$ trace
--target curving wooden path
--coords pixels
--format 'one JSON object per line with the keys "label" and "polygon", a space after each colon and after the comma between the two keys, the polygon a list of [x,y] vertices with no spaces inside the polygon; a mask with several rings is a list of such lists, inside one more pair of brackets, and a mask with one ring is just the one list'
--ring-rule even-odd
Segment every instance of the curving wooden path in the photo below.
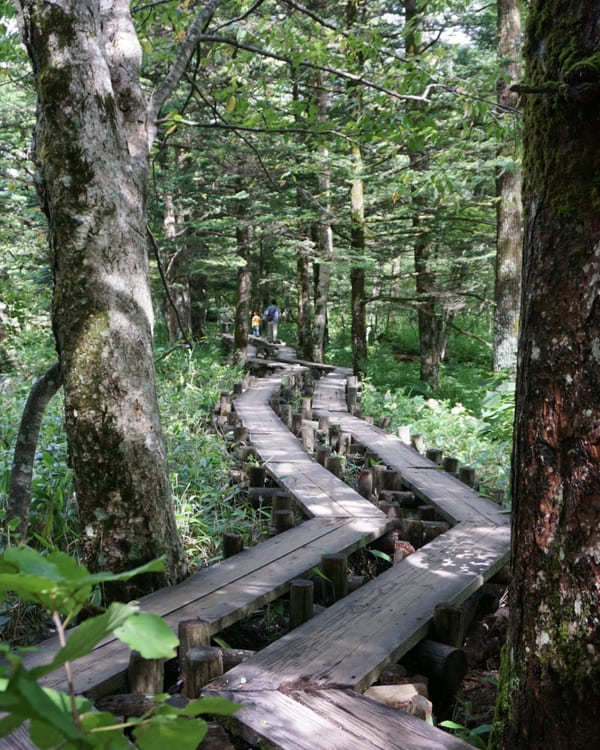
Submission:
{"label": "curving wooden path", "polygon": [[[424,637],[437,602],[460,603],[508,561],[510,525],[496,507],[394,437],[346,412],[345,399],[346,371],[326,366],[314,394],[313,411],[327,415],[400,474],[405,485],[435,508],[453,527],[429,544],[212,683],[208,688],[243,704],[236,721],[250,738],[259,738],[282,750],[341,750],[465,748],[469,746],[415,718],[363,698],[359,692],[370,685],[386,665],[399,658]],[[308,519],[298,526],[207,569],[203,569],[176,586],[142,598],[141,609],[162,615],[176,631],[181,620],[202,619],[213,635],[287,592],[291,581],[308,573],[329,552],[349,553],[384,534],[391,523],[381,511],[314,460],[268,405],[284,378],[314,364],[297,361],[292,350],[285,349],[279,371],[255,382],[235,402],[235,409],[271,476],[294,497]],[[78,691],[92,697],[125,691],[129,651],[118,639],[108,638],[86,657],[73,663],[73,678]],[[26,659],[29,667],[49,661],[59,645],[52,638]],[[49,687],[67,689],[63,676],[55,673],[44,680]],[[0,747],[18,747],[7,738]],[[270,348],[271,361],[279,353]]]}

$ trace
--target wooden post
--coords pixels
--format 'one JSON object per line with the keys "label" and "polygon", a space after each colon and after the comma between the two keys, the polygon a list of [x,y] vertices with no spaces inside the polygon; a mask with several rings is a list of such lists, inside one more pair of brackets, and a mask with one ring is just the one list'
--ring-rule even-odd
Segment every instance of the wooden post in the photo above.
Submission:
{"label": "wooden post", "polygon": [[230,394],[224,391],[220,393],[219,408],[219,414],[222,416],[226,416],[231,412],[232,406]]}
{"label": "wooden post", "polygon": [[318,417],[318,429],[326,433],[329,433],[330,420],[328,415],[323,415]]}
{"label": "wooden post", "polygon": [[359,472],[358,481],[358,490],[361,495],[365,498],[370,500],[373,493],[373,476],[371,470],[364,469]]}
{"label": "wooden post", "polygon": [[413,448],[420,454],[424,454],[426,449],[424,439],[421,434],[415,434],[411,436],[411,443]]}
{"label": "wooden post", "polygon": [[144,659],[138,651],[131,651],[128,669],[128,682],[130,693],[158,694],[163,692],[164,686],[164,659]]}
{"label": "wooden post", "polygon": [[439,465],[442,463],[443,451],[435,448],[430,448],[432,449],[427,449],[426,454],[425,454],[428,459]]}
{"label": "wooden post", "polygon": [[348,387],[346,397],[347,406],[350,411],[359,404],[359,400],[358,393],[358,389],[353,387]]}
{"label": "wooden post", "polygon": [[312,420],[312,399],[309,397],[303,397],[302,399],[301,410],[302,418],[306,420]]}
{"label": "wooden post", "polygon": [[313,581],[305,579],[295,579],[291,581],[290,588],[289,625],[290,631],[313,617],[314,608],[314,585]]}
{"label": "wooden post", "polygon": [[329,428],[329,441],[330,447],[332,451],[338,451],[339,447],[339,439],[341,432],[341,428],[339,424],[331,424]]}
{"label": "wooden post", "polygon": [[262,466],[250,466],[248,469],[249,483],[250,487],[265,487],[265,468]]}
{"label": "wooden post", "polygon": [[407,425],[402,425],[397,428],[397,433],[398,437],[403,443],[407,445],[411,445],[411,438],[410,427]]}
{"label": "wooden post", "polygon": [[409,491],[396,491],[382,490],[380,494],[380,499],[392,503],[399,504],[402,508],[415,509],[422,504],[422,500]]}
{"label": "wooden post", "polygon": [[347,569],[347,560],[345,555],[341,553],[324,554],[321,559],[321,571],[330,579],[331,583],[325,581],[324,591],[326,592],[325,599],[328,604],[331,604],[347,595],[348,590]]}
{"label": "wooden post", "polygon": [[300,436],[301,432],[303,418],[301,412],[293,412],[292,415],[292,428],[291,426],[292,431],[296,436]]}
{"label": "wooden post", "polygon": [[180,643],[178,651],[180,664],[183,664],[184,657],[190,649],[200,647],[209,646],[211,637],[208,623],[199,619],[188,620],[180,621],[178,625],[178,635]]}
{"label": "wooden post", "polygon": [[292,426],[292,406],[289,404],[282,404],[280,408],[280,417],[282,421],[289,430]]}
{"label": "wooden post", "polygon": [[378,494],[382,491],[383,487],[383,474],[387,471],[387,467],[383,464],[376,464],[371,468],[373,479],[373,487],[376,493]]}
{"label": "wooden post", "polygon": [[272,497],[271,516],[271,523],[274,528],[276,527],[276,518],[275,514],[279,511],[290,511],[293,509],[292,504],[292,498],[288,495],[278,495]]}
{"label": "wooden post", "polygon": [[214,647],[200,647],[189,650],[184,657],[183,676],[184,683],[183,694],[189,698],[198,698],[203,687],[211,681],[223,674],[223,661],[221,649]]}
{"label": "wooden post", "polygon": [[386,470],[382,472],[381,479],[381,489],[385,491],[401,491],[402,485],[401,475],[397,472],[393,470]]}
{"label": "wooden post", "polygon": [[346,455],[349,451],[350,446],[351,442],[351,433],[341,432],[339,439],[339,445],[338,452],[341,454]]}
{"label": "wooden post", "polygon": [[373,425],[374,423],[374,417],[371,415],[367,415],[364,417],[364,421],[369,424]]}
{"label": "wooden post", "polygon": [[292,509],[274,511],[273,516],[275,533],[279,534],[294,527],[295,523],[294,513]]}
{"label": "wooden post", "polygon": [[385,430],[389,428],[391,423],[391,418],[390,416],[382,415],[384,416],[380,416],[377,422],[377,426]]}
{"label": "wooden post", "polygon": [[242,426],[237,426],[234,431],[234,437],[235,441],[239,443],[245,443],[248,439],[248,430]]}
{"label": "wooden post", "polygon": [[350,414],[355,417],[360,418],[362,417],[362,407],[360,403],[357,403],[349,410]]}
{"label": "wooden post", "polygon": [[242,382],[236,382],[233,387],[233,391],[234,395],[241,395],[243,391],[243,386]]}
{"label": "wooden post", "polygon": [[329,457],[331,452],[329,446],[321,445],[317,447],[316,455],[316,459],[322,466],[326,465],[327,458]]}
{"label": "wooden post", "polygon": [[343,460],[342,456],[336,455],[329,455],[326,459],[325,464],[325,468],[339,478],[343,477]]}
{"label": "wooden post", "polygon": [[354,388],[358,389],[359,385],[359,381],[358,376],[352,375],[347,377],[346,382],[346,389],[350,388]]}
{"label": "wooden post", "polygon": [[222,540],[222,546],[223,558],[225,559],[239,553],[243,550],[243,538],[241,534],[230,532],[224,532]]}
{"label": "wooden post", "polygon": [[417,519],[410,519],[406,518],[402,520],[402,533],[406,540],[411,543],[414,548],[417,549],[423,545],[423,522]]}
{"label": "wooden post", "polygon": [[423,544],[428,543],[438,536],[446,532],[449,528],[449,524],[442,521],[421,521],[422,531],[423,536],[422,537]]}
{"label": "wooden post", "polygon": [[476,477],[475,468],[468,466],[463,466],[459,468],[458,477],[462,482],[471,487],[475,487]]}
{"label": "wooden post", "polygon": [[427,639],[422,641],[410,652],[409,659],[421,673],[429,678],[429,688],[431,697],[434,703],[438,705],[440,713],[444,713],[453,701],[455,694],[467,671],[467,659],[463,650]]}
{"label": "wooden post", "polygon": [[420,505],[417,509],[418,516],[421,520],[428,521],[436,521],[436,510],[434,506],[425,504],[426,505]]}
{"label": "wooden post", "polygon": [[456,475],[458,472],[459,462],[457,458],[447,456],[443,460],[442,465],[444,470],[449,473]]}
{"label": "wooden post", "polygon": [[315,449],[315,431],[313,427],[309,424],[304,424],[301,429],[301,437],[304,448],[306,452],[312,454]]}
{"label": "wooden post", "polygon": [[463,642],[465,633],[464,614],[462,607],[454,607],[444,602],[440,602],[435,606],[430,630],[434,640],[457,648],[461,646]]}

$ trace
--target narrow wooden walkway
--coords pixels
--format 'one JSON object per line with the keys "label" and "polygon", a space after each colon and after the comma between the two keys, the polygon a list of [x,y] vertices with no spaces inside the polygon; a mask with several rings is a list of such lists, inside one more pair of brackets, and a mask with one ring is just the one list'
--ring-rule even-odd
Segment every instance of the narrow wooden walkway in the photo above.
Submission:
{"label": "narrow wooden walkway", "polygon": [[[386,665],[399,658],[424,637],[437,602],[460,603],[505,564],[509,547],[508,521],[497,508],[392,436],[348,414],[345,405],[345,371],[329,367],[317,384],[312,410],[328,415],[402,476],[403,482],[425,501],[432,504],[455,527],[233,670],[207,687],[243,704],[236,721],[249,737],[261,738],[280,750],[335,748],[340,750],[468,748],[464,743],[412,717],[363,698],[359,692],[371,684]],[[282,354],[282,371],[260,379],[235,400],[235,410],[249,434],[250,441],[272,477],[287,490],[309,519],[292,529],[194,575],[177,586],[157,592],[141,599],[141,609],[162,615],[176,631],[179,621],[198,618],[206,622],[213,635],[288,591],[290,582],[319,565],[323,553],[350,553],[387,532],[389,521],[380,510],[314,460],[268,405],[284,377],[297,373],[306,367],[288,347]],[[76,689],[92,698],[124,690],[130,651],[119,641],[110,637],[72,667]],[[48,662],[59,646],[52,638],[27,658],[27,667]],[[66,680],[58,673],[44,679],[49,687],[66,690]]]}

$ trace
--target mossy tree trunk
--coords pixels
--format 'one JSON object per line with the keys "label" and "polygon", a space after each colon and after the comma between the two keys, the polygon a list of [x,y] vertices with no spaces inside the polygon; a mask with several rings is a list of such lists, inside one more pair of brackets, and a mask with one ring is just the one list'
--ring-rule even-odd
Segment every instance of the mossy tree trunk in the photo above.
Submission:
{"label": "mossy tree trunk", "polygon": [[164,553],[166,560],[166,574],[107,588],[107,596],[134,597],[155,587],[176,581],[185,571],[184,553],[176,529],[156,393],[152,344],[153,316],[148,277],[146,206],[149,147],[153,139],[158,112],[181,76],[218,0],[210,0],[192,23],[166,79],[148,102],[140,86],[141,49],[131,19],[128,0],[89,0],[45,2],[38,0],[19,0],[18,5],[23,38],[32,62],[38,99],[35,148],[41,198],[47,216],[54,277],[53,326],[63,374],[66,426],[83,538],[82,556],[91,569],[108,568],[120,572]]}
{"label": "mossy tree trunk", "polygon": [[598,743],[597,708],[600,704],[600,311],[600,92],[599,1],[535,0],[529,4],[526,52],[526,87],[539,92],[526,95],[523,162],[525,227],[521,334],[519,348],[513,476],[512,567],[509,632],[500,681],[495,747],[584,750]]}
{"label": "mossy tree trunk", "polygon": [[499,158],[514,158],[513,168],[498,168],[496,179],[497,244],[495,270],[494,356],[493,361],[494,370],[515,369],[518,339],[521,277],[521,248],[522,244],[521,227],[521,171],[518,162],[517,117],[501,107],[518,107],[518,94],[510,89],[511,83],[518,83],[521,73],[521,31],[520,0],[498,0],[497,6],[498,26],[498,56],[503,75],[499,78],[497,86],[499,117],[503,127],[502,144],[498,152]]}

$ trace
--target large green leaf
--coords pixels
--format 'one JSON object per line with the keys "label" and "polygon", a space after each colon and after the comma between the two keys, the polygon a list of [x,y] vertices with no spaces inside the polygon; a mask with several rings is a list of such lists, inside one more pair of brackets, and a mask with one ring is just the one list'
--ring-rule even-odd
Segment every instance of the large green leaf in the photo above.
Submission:
{"label": "large green leaf", "polygon": [[105,613],[85,621],[75,629],[69,637],[65,646],[58,651],[51,663],[32,669],[30,673],[34,679],[39,678],[61,666],[68,661],[73,661],[91,652],[96,645],[108,635],[126,623],[127,619],[138,611],[139,607],[120,603],[112,603]]}
{"label": "large green leaf", "polygon": [[179,715],[184,716],[196,716],[202,714],[212,714],[217,715],[230,716],[242,708],[242,705],[234,703],[222,697],[216,696],[204,698],[190,702],[186,707],[180,710]]}
{"label": "large green leaf", "polygon": [[165,658],[173,658],[176,654],[175,650],[180,642],[163,619],[156,615],[148,613],[133,614],[121,627],[114,630],[115,636],[148,659]]}
{"label": "large green leaf", "polygon": [[133,732],[140,750],[164,750],[172,747],[178,750],[195,750],[205,737],[207,730],[207,724],[202,720],[178,719],[174,717],[167,717],[159,719],[155,719],[152,723],[140,727]]}

